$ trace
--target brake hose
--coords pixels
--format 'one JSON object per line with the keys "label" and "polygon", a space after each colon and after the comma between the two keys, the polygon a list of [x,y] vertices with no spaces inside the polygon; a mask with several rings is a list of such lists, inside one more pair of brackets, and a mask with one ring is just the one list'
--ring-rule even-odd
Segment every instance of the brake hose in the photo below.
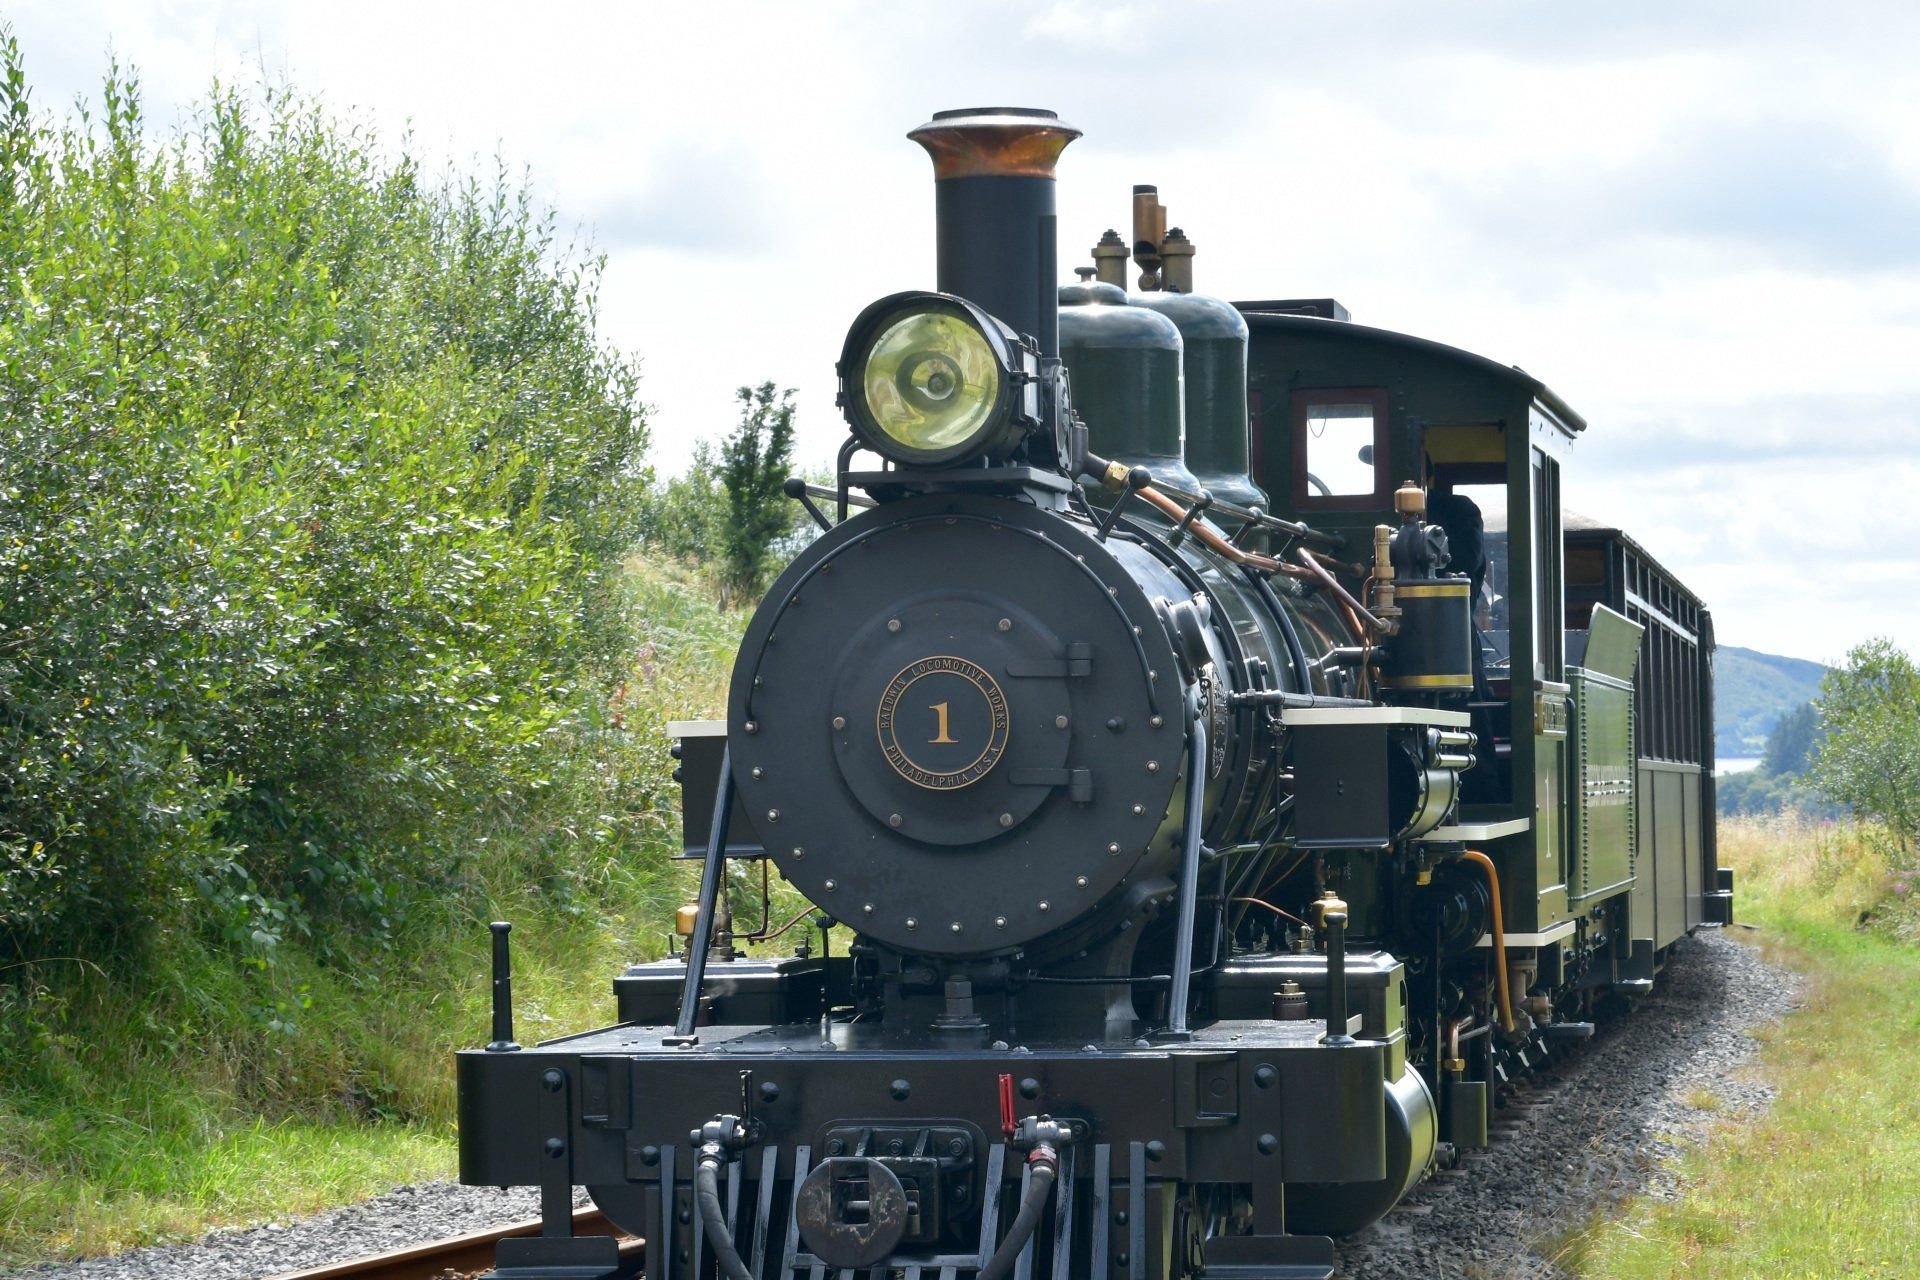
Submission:
{"label": "brake hose", "polygon": [[977,1274],[976,1280],[1004,1280],[1034,1234],[1045,1212],[1046,1203],[1056,1178],[1057,1158],[1050,1146],[1042,1144],[1035,1149],[1029,1161],[1031,1175],[1016,1216],[997,1250]]}
{"label": "brake hose", "polygon": [[720,1198],[718,1186],[718,1170],[725,1157],[717,1151],[711,1152],[703,1150],[696,1164],[694,1176],[695,1192],[706,1235],[718,1265],[727,1280],[753,1280],[751,1273],[741,1259],[728,1228],[725,1210]]}

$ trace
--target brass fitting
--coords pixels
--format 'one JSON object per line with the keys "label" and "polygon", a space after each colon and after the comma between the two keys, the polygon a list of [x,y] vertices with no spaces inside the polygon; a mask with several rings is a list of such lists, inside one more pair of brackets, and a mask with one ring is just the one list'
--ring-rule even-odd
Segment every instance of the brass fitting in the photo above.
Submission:
{"label": "brass fitting", "polygon": [[1112,460],[1107,466],[1101,477],[1103,487],[1114,492],[1120,492],[1127,489],[1132,469],[1125,463]]}
{"label": "brass fitting", "polygon": [[1162,287],[1166,292],[1193,293],[1193,261],[1195,247],[1182,230],[1176,227],[1169,230],[1160,245]]}
{"label": "brass fitting", "polygon": [[1348,914],[1348,904],[1329,889],[1310,905],[1316,928],[1325,929],[1325,919],[1328,913],[1337,912],[1344,916]]}
{"label": "brass fitting", "polygon": [[1381,523],[1374,528],[1373,598],[1369,605],[1372,612],[1384,623],[1392,623],[1401,615],[1395,600],[1395,573],[1391,558],[1392,527]]}
{"label": "brass fitting", "polygon": [[1412,521],[1424,517],[1426,509],[1426,491],[1409,479],[1394,492],[1394,508],[1404,521]]}
{"label": "brass fitting", "polygon": [[1161,287],[1161,265],[1160,246],[1166,235],[1166,209],[1159,203],[1156,186],[1148,185],[1135,185],[1133,197],[1133,258],[1141,270],[1139,285],[1142,291],[1158,291]]}
{"label": "brass fitting", "polygon": [[695,929],[699,910],[698,903],[690,902],[678,908],[675,918],[675,933],[682,938],[692,937]]}
{"label": "brass fitting", "polygon": [[1115,230],[1109,228],[1092,250],[1096,274],[1100,282],[1117,286],[1124,290],[1127,286],[1127,263],[1130,253],[1127,243]]}

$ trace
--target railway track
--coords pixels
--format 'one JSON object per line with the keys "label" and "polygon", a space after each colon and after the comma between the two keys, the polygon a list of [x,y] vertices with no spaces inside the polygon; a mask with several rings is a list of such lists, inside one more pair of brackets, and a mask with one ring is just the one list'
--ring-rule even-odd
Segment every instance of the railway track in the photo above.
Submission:
{"label": "railway track", "polygon": [[[481,1275],[492,1267],[497,1243],[507,1238],[539,1235],[541,1222],[537,1218],[336,1263],[280,1274],[269,1280],[447,1280]],[[643,1242],[619,1231],[598,1209],[580,1209],[575,1212],[573,1227],[575,1235],[611,1235],[617,1237],[622,1260],[637,1274]]]}

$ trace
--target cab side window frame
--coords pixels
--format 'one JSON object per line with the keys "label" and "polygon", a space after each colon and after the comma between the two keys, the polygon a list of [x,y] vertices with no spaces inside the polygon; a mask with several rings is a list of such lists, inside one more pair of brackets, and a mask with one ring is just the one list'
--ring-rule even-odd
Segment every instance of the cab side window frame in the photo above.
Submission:
{"label": "cab side window frame", "polygon": [[[1390,507],[1394,486],[1388,415],[1388,393],[1384,387],[1295,389],[1291,394],[1290,416],[1292,500],[1297,511],[1366,511]],[[1371,408],[1373,491],[1361,494],[1319,494],[1308,484],[1309,421],[1319,406],[1366,404]]]}

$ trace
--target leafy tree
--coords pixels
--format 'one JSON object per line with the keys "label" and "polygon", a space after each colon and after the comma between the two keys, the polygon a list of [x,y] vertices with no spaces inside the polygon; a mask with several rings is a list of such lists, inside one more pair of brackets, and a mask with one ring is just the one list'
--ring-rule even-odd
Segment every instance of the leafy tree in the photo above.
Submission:
{"label": "leafy tree", "polygon": [[1826,799],[1806,775],[1812,752],[1820,741],[1822,731],[1818,706],[1807,702],[1778,719],[1768,737],[1762,759],[1754,769],[1717,778],[1715,788],[1717,812],[1726,816],[1770,814],[1790,810],[1809,816],[1838,817],[1843,810]]}
{"label": "leafy tree", "polygon": [[114,69],[95,109],[62,122],[35,115],[18,44],[0,27],[0,645],[0,963],[10,954],[127,954],[156,920],[189,920],[260,954],[327,915],[392,929],[409,900],[456,875],[469,832],[542,803],[633,644],[616,573],[637,532],[646,435],[633,364],[602,347],[593,328],[599,265],[555,242],[552,222],[508,179],[425,181],[412,157],[286,91],[216,92],[169,142],[150,140],[136,80]]}
{"label": "leafy tree", "polygon": [[1769,735],[1759,768],[1777,775],[1804,774],[1821,735],[1820,713],[1814,703],[1806,702],[1780,718]]}
{"label": "leafy tree", "polygon": [[706,563],[718,556],[728,515],[728,502],[711,441],[698,440],[689,470],[654,486],[646,501],[642,530],[645,540],[676,560],[693,563]]}
{"label": "leafy tree", "polygon": [[1716,810],[1722,816],[1767,815],[1790,811],[1810,817],[1835,818],[1842,816],[1844,811],[1827,800],[1803,774],[1775,774],[1761,766],[1747,771],[1721,776],[1715,780]]}
{"label": "leafy tree", "polygon": [[772,381],[754,387],[740,387],[736,395],[742,406],[741,420],[721,448],[720,478],[726,495],[726,520],[720,536],[724,593],[730,599],[751,598],[763,588],[777,543],[793,528],[794,507],[782,488],[792,469],[794,391],[777,391]]}
{"label": "leafy tree", "polygon": [[1909,855],[1920,832],[1920,672],[1911,656],[1885,638],[1877,638],[1850,650],[1845,664],[1823,680],[1820,707],[1827,732],[1814,757],[1814,777],[1823,792],[1858,815],[1883,821],[1903,857]]}

